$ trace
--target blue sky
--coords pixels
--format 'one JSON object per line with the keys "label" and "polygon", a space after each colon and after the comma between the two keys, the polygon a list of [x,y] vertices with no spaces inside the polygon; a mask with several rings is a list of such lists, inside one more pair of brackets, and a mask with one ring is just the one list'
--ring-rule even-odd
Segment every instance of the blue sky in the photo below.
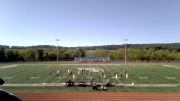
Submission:
{"label": "blue sky", "polygon": [[0,0],[0,45],[20,46],[43,45],[56,45],[55,39],[60,39],[59,45],[64,46],[84,46],[103,45],[122,44],[124,43],[123,39],[128,39],[128,43],[169,43],[180,42],[180,0]]}

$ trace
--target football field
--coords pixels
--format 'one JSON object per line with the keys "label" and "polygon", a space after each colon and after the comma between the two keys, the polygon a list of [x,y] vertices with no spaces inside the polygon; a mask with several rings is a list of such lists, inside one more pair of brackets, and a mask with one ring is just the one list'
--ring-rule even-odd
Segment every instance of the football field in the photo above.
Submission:
{"label": "football field", "polygon": [[[46,85],[54,85],[64,83],[70,79],[77,83],[84,81],[87,83],[95,82],[99,83],[103,83],[109,80],[112,84],[117,85],[130,87],[128,86],[129,84],[131,89],[127,88],[131,91],[144,88],[150,89],[150,91],[159,87],[159,89],[163,89],[164,85],[169,89],[179,89],[180,79],[180,64],[170,64],[147,63],[142,63],[120,64],[56,64],[51,63],[47,64],[39,63],[28,63],[24,64],[1,64],[0,67],[0,77],[4,79],[6,84],[2,86],[5,88],[10,89],[16,89],[10,86],[11,85],[27,85],[23,87],[27,89],[33,89],[32,86],[28,88],[28,85],[43,85],[45,90],[46,89]],[[71,88],[68,90],[69,88],[59,88],[65,91],[71,91],[74,89],[75,92],[78,88]],[[84,91],[84,89],[88,91],[91,89],[87,87],[87,88],[79,88],[78,90],[80,89],[80,91]],[[125,87],[120,87],[122,92]],[[114,87],[113,88],[112,86],[112,91],[116,91]],[[20,86],[18,89],[22,89]],[[34,87],[35,90],[38,87]],[[53,87],[54,90],[57,87]],[[150,88],[148,87],[152,87],[152,89]],[[42,90],[43,88],[39,88]]]}

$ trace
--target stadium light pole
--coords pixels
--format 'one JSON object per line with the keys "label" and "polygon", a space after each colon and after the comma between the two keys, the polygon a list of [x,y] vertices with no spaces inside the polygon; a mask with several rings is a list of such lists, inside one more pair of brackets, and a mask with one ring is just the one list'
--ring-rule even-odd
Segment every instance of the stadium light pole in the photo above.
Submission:
{"label": "stadium light pole", "polygon": [[58,41],[61,41],[58,39],[56,39],[57,45],[57,63],[58,61],[58,53],[59,49],[58,48]]}
{"label": "stadium light pole", "polygon": [[126,45],[128,43],[125,43],[129,40],[128,39],[124,39],[125,45],[125,63],[127,62],[127,58]]}

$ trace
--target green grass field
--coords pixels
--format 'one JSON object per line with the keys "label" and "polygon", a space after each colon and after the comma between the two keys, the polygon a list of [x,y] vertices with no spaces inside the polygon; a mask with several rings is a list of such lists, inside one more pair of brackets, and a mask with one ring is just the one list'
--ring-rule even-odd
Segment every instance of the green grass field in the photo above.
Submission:
{"label": "green grass field", "polygon": [[[111,78],[112,83],[115,84],[129,84],[133,82],[136,84],[180,84],[180,64],[168,64],[168,66],[164,66],[161,64],[151,64],[147,63],[149,64],[18,64],[14,66],[13,64],[6,64],[0,65],[0,77],[4,79],[7,85],[8,84],[18,84],[49,83],[61,83],[65,82],[69,79],[71,78],[72,80],[72,76],[69,75],[68,70],[72,72],[75,76],[74,82],[80,82],[84,77],[86,82],[90,82],[90,77],[93,77],[96,82],[102,83],[103,81],[98,72],[88,72],[86,75],[87,77],[85,78],[85,73],[80,72],[79,76],[78,74],[79,70],[76,68],[94,68],[99,70],[100,69],[104,71],[105,77],[104,79],[108,79]],[[179,92],[180,88],[179,87],[175,88],[159,88],[159,90],[155,89],[155,90],[148,88],[130,88],[126,87],[119,90],[116,90],[118,89],[112,87],[111,91],[115,92],[118,91],[130,92],[137,91],[151,91],[158,92],[156,91],[175,92]],[[22,91],[22,88],[5,87],[1,87],[1,88],[14,90],[14,89]],[[72,88],[60,88],[61,90],[66,91],[71,91]],[[52,90],[56,88],[44,88],[40,87],[39,90],[44,91],[43,89],[45,89]],[[84,88],[77,88],[80,89],[74,88],[74,91],[84,91]],[[128,75],[128,79],[125,78],[125,70]],[[60,72],[57,78],[56,74],[59,69]],[[115,77],[116,73],[118,78],[116,80]],[[28,86],[25,91],[29,91],[29,90]],[[89,88],[86,88],[85,91],[89,91]],[[34,91],[38,90],[38,89],[34,88]],[[9,68],[4,68],[4,66],[6,66]],[[50,74],[51,71],[51,76]]]}

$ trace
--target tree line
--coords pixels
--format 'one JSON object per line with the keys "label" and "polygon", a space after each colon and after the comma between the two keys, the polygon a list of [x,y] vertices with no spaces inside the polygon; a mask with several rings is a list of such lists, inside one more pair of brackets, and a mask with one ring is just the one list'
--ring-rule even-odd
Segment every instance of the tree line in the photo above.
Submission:
{"label": "tree line", "polygon": [[[157,50],[159,49],[168,50],[166,49],[171,50],[179,50],[180,52],[180,43],[162,43],[160,44],[127,44],[127,48],[148,48],[146,49],[151,48],[156,48]],[[95,46],[91,46],[75,47],[66,47],[60,46],[61,49],[75,49],[79,48],[85,50],[95,50],[99,49],[110,50],[115,50],[120,48],[124,48],[124,44],[120,45],[109,45]],[[30,49],[39,49],[37,48],[44,49],[54,49],[57,47],[53,45],[45,45],[29,46],[10,46],[12,47],[5,45],[0,45],[0,48],[9,49],[21,50]]]}
{"label": "tree line", "polygon": [[[21,61],[55,61],[57,58],[57,49],[51,49],[53,50],[45,49],[31,49],[19,50],[9,49],[5,49],[1,48],[0,51],[0,62],[4,62]],[[66,49],[68,50],[63,49],[59,49],[58,54],[59,61],[60,60],[64,61],[67,60],[72,60],[76,57],[84,57],[85,55],[85,51],[81,49]]]}
{"label": "tree line", "polygon": [[[179,61],[180,59],[180,52],[175,50],[163,50],[161,49],[157,50],[153,48],[147,48],[149,49],[143,48],[137,49],[133,48],[129,48],[128,50],[127,48],[127,60],[130,61]],[[125,50],[122,48],[115,50],[107,50],[99,49],[92,51],[87,51],[86,54],[88,56],[105,57],[109,57],[112,60],[119,60],[124,61],[125,55]]]}
{"label": "tree line", "polygon": [[[174,43],[172,44],[137,44],[134,46],[131,44],[127,44],[127,57],[128,61],[179,61],[180,59],[180,44],[178,43]],[[33,46],[26,47],[14,46],[11,47],[7,46],[0,45],[0,62],[20,61],[55,61],[57,58],[57,48],[54,46],[47,45]],[[63,61],[72,60],[76,57],[108,57],[112,60],[122,60],[123,62],[124,57],[124,53],[125,53],[123,45],[109,45],[105,46],[100,46],[84,47],[59,47],[58,52],[58,57],[60,61]]]}

